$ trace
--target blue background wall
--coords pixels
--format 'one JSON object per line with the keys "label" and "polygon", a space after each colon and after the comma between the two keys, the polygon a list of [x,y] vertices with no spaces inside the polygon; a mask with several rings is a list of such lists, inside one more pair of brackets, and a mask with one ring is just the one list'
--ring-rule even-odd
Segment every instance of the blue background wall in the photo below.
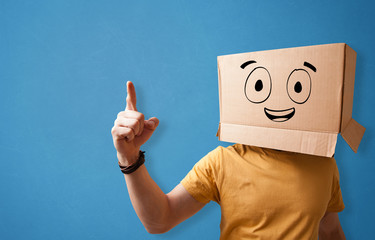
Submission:
{"label": "blue background wall", "polygon": [[358,154],[354,154],[339,136],[336,154],[346,208],[339,216],[348,239],[370,239],[373,235],[375,166],[374,129],[375,24],[374,3],[370,1],[172,1],[160,3],[156,1],[8,1],[0,0],[0,239],[195,239],[219,239],[220,207],[212,202],[195,216],[164,235],[151,235],[146,232],[137,217],[129,200],[123,177],[118,168],[110,131],[117,114],[125,107],[126,81],[133,80],[138,94],[138,109],[148,117],[157,116],[161,123],[151,140],[143,147],[147,152],[147,166],[150,173],[165,192],[170,191],[201,157],[221,143],[215,136],[219,119],[216,55],[328,43],[345,42],[358,52],[353,117],[368,128]]}

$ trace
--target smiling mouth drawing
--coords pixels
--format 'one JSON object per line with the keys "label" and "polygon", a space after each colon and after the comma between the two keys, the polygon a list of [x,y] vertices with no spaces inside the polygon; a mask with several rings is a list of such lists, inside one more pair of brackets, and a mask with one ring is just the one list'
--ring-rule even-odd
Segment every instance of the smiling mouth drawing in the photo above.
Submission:
{"label": "smiling mouth drawing", "polygon": [[273,109],[264,108],[264,111],[267,117],[271,120],[277,122],[284,122],[290,119],[294,116],[295,112],[295,108],[293,107],[288,109],[282,110],[271,110]]}

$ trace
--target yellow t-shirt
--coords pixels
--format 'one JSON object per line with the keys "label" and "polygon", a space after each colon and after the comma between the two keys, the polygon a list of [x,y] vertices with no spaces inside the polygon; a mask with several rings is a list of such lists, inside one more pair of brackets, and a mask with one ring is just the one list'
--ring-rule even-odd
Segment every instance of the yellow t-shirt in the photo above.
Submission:
{"label": "yellow t-shirt", "polygon": [[236,240],[245,239],[318,239],[319,224],[326,211],[336,212],[342,211],[344,207],[339,182],[339,174],[334,158],[328,158],[248,146],[236,144],[227,148],[219,147],[212,151],[199,161],[181,182],[187,191],[197,200],[204,203],[214,201],[221,205],[221,239],[232,239]]}

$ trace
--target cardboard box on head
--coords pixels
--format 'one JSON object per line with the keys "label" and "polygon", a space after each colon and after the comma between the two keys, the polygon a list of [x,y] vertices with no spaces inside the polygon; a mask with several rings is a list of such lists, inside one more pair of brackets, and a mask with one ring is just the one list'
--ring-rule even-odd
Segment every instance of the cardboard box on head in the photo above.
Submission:
{"label": "cardboard box on head", "polygon": [[365,128],[352,119],[352,108],[354,87],[356,56],[356,52],[344,43],[332,44],[303,47],[274,50],[228,55],[218,57],[219,94],[220,102],[220,122],[217,135],[219,140],[301,153],[330,157],[334,154],[339,132],[352,149],[356,152],[364,133]]}

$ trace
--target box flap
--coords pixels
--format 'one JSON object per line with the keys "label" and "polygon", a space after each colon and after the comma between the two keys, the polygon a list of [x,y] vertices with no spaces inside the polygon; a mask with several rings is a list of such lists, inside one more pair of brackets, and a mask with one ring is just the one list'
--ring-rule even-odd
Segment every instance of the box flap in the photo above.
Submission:
{"label": "box flap", "polygon": [[328,133],[293,130],[262,127],[241,125],[224,123],[220,123],[218,132],[219,140],[223,141],[232,142],[261,147],[269,148],[302,153],[328,157],[332,157],[335,150],[337,139],[337,133]]}
{"label": "box flap", "polygon": [[342,130],[341,134],[344,139],[348,144],[354,152],[357,152],[358,148],[365,131],[365,128],[353,119],[351,118],[349,122],[346,127]]}
{"label": "box flap", "polygon": [[366,129],[353,119],[352,118],[352,114],[354,91],[355,74],[356,62],[356,52],[351,48],[347,45],[345,45],[345,51],[344,74],[344,78],[342,104],[342,112],[341,127],[340,131],[342,136],[355,153],[357,150]]}

